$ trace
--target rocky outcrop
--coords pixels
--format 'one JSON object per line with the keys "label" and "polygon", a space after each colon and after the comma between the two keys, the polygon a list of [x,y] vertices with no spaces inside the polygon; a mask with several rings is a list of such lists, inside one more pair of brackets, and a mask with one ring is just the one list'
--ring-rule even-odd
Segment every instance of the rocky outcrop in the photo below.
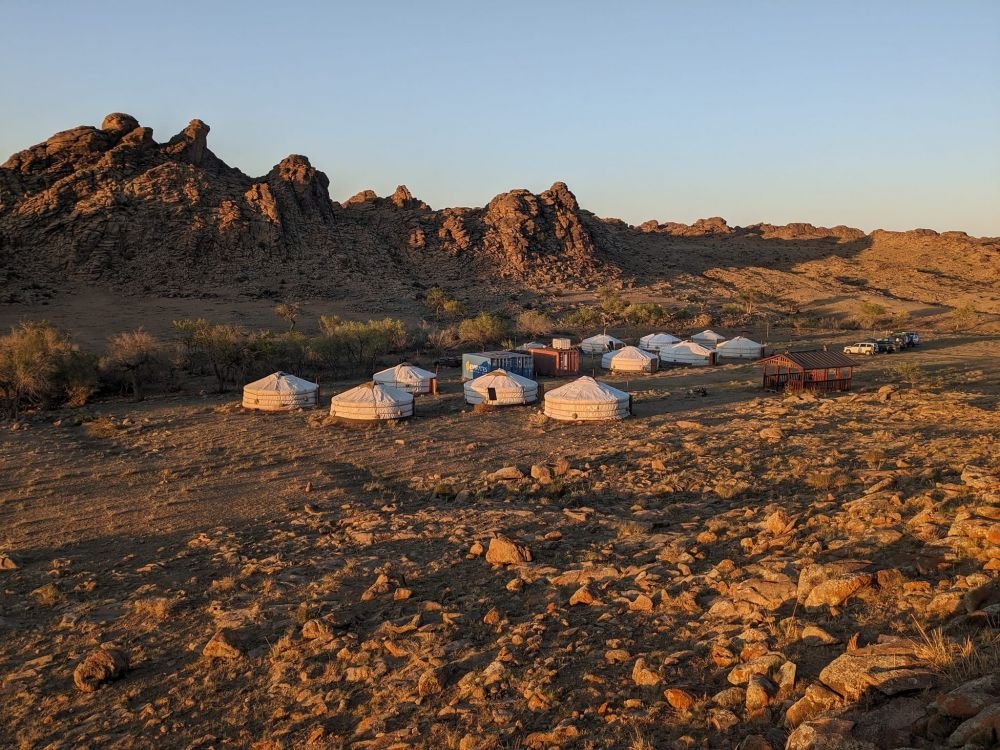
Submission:
{"label": "rocky outcrop", "polygon": [[[401,184],[387,199],[368,189],[338,204],[330,198],[330,180],[303,155],[289,155],[262,177],[253,178],[224,163],[208,147],[209,126],[197,118],[162,144],[130,114],[111,113],[97,127],[82,126],[56,133],[44,142],[12,155],[0,168],[0,300],[17,300],[17,290],[76,281],[109,285],[127,292],[194,295],[217,288],[257,295],[286,296],[368,297],[373,300],[416,298],[426,286],[444,282],[469,292],[593,286],[637,278],[646,282],[743,265],[757,265],[780,270],[812,261],[835,264],[873,249],[872,269],[903,258],[887,283],[891,289],[908,269],[907,298],[934,302],[953,299],[967,281],[992,284],[1000,266],[1000,242],[971,238],[960,232],[863,232],[843,225],[827,229],[809,224],[731,226],[719,216],[690,223],[648,221],[635,228],[617,219],[602,219],[583,209],[565,183],[558,182],[539,194],[521,188],[496,195],[485,207],[432,209]],[[865,273],[865,265],[853,264],[851,273]]]}

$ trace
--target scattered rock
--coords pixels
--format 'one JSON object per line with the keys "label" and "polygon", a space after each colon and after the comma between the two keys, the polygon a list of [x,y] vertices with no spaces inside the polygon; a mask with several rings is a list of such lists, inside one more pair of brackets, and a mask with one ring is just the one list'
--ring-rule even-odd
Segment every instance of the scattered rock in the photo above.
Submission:
{"label": "scattered rock", "polygon": [[211,658],[230,659],[236,659],[242,656],[242,651],[234,642],[235,638],[230,630],[226,628],[222,628],[217,631],[207,643],[202,652],[203,655]]}

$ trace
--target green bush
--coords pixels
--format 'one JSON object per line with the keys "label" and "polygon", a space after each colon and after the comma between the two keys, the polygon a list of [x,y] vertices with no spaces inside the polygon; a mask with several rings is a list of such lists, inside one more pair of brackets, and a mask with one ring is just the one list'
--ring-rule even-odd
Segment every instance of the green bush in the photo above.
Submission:
{"label": "green bush", "polygon": [[320,321],[322,335],[309,342],[309,349],[315,359],[335,371],[344,363],[361,370],[372,370],[379,356],[403,348],[406,344],[406,329],[402,321],[390,318],[365,321],[343,320],[338,316],[321,316]]}
{"label": "green bush", "polygon": [[510,323],[503,318],[487,311],[482,311],[476,317],[463,320],[459,325],[458,330],[459,336],[463,341],[476,343],[482,346],[491,343],[497,343],[510,336],[512,332]]}
{"label": "green bush", "polygon": [[562,323],[567,326],[574,328],[586,328],[591,327],[599,323],[601,319],[600,313],[592,307],[582,306],[568,312],[562,316]]}

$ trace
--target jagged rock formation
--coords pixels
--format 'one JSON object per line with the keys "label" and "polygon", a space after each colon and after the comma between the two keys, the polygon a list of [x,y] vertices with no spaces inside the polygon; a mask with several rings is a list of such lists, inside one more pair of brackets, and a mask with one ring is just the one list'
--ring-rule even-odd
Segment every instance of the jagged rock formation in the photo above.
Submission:
{"label": "jagged rock formation", "polygon": [[208,147],[209,126],[197,119],[162,145],[133,116],[113,112],[98,127],[84,126],[57,133],[42,143],[11,156],[0,168],[0,301],[17,299],[17,290],[40,284],[58,285],[75,279],[112,286],[127,292],[197,295],[222,287],[249,294],[370,298],[418,298],[428,284],[442,284],[474,294],[477,287],[516,293],[526,287],[547,289],[640,277],[641,281],[708,274],[716,269],[750,265],[787,270],[810,261],[844,261],[877,251],[880,263],[898,261],[913,272],[918,261],[928,289],[955,275],[942,258],[959,258],[959,278],[977,283],[996,278],[1000,257],[997,241],[926,230],[866,233],[843,225],[828,229],[807,224],[732,226],[719,216],[687,224],[651,221],[634,228],[617,219],[602,219],[583,209],[562,181],[538,195],[522,189],[499,194],[484,207],[432,209],[401,185],[386,199],[368,189],[341,203],[330,200],[330,180],[303,156],[290,154],[263,177],[253,178],[222,162]]}

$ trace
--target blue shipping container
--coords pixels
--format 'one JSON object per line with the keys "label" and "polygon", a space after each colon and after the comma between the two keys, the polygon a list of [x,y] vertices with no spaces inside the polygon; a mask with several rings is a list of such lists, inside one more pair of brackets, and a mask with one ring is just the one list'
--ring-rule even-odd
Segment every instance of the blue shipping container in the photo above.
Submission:
{"label": "blue shipping container", "polygon": [[462,380],[470,380],[495,370],[502,369],[508,372],[534,379],[534,360],[530,353],[506,351],[495,351],[493,352],[467,353],[462,355]]}

